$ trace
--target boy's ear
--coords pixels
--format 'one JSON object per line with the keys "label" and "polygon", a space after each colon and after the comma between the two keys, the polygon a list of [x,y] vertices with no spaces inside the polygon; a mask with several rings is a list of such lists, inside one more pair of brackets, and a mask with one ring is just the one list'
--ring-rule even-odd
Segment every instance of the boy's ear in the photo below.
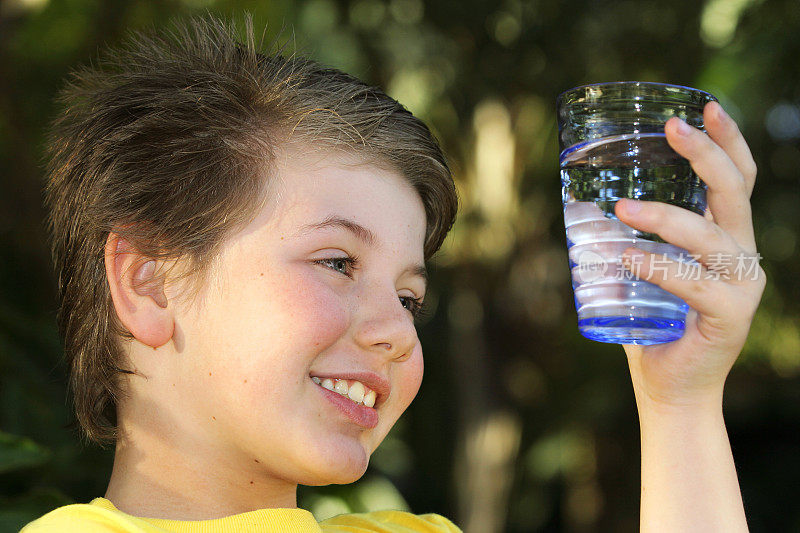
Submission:
{"label": "boy's ear", "polygon": [[105,248],[105,267],[111,295],[117,315],[124,326],[137,340],[146,345],[156,348],[166,344],[172,337],[174,329],[174,318],[164,290],[164,278],[156,272],[160,262],[143,256],[124,239],[112,232],[108,236]]}

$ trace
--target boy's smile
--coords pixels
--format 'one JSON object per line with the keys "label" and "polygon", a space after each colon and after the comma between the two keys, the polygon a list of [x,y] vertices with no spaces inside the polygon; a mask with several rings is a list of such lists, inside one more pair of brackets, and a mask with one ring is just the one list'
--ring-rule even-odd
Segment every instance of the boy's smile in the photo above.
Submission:
{"label": "boy's smile", "polygon": [[[348,387],[347,380],[337,380],[334,382],[328,378],[324,385],[320,384],[320,393],[324,395],[337,409],[354,423],[367,429],[371,429],[377,426],[378,422],[378,417],[377,410],[370,405],[364,404],[364,386],[357,381],[353,381]],[[374,398],[374,392],[372,392],[370,397]]]}
{"label": "boy's smile", "polygon": [[368,429],[374,428],[378,422],[377,410],[389,394],[391,386],[387,378],[377,374],[368,372],[342,373],[335,377],[314,375],[310,378],[323,389],[322,393],[347,416],[356,423]]}
{"label": "boy's smile", "polygon": [[[175,322],[173,340],[155,350],[135,341],[130,346],[132,361],[148,379],[130,378],[131,397],[122,407],[122,422],[136,444],[157,443],[160,452],[175,458],[155,457],[157,449],[142,453],[156,464],[174,464],[183,487],[191,471],[213,471],[215,480],[231,488],[231,499],[260,488],[272,492],[282,486],[293,491],[297,483],[310,485],[353,482],[365,472],[369,457],[417,393],[423,374],[423,360],[413,315],[426,290],[423,250],[426,222],[424,207],[416,191],[398,172],[330,152],[305,155],[301,146],[278,153],[263,209],[248,226],[225,241],[196,299],[181,299],[179,284],[166,287]],[[147,411],[144,418],[134,410]]]}

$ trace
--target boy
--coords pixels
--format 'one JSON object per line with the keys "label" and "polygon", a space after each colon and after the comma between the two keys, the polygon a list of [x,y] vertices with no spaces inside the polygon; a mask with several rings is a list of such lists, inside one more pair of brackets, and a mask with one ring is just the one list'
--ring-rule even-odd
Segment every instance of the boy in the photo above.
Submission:
{"label": "boy", "polygon": [[[415,396],[422,377],[422,351],[412,322],[426,293],[425,261],[439,248],[454,219],[457,201],[451,176],[437,144],[425,126],[384,93],[342,73],[299,59],[262,56],[256,52],[249,23],[247,44],[237,43],[224,23],[207,19],[193,21],[171,38],[141,37],[94,68],[79,73],[62,95],[68,111],[53,126],[47,199],[62,300],[61,321],[78,419],[88,439],[116,443],[115,463],[105,498],[60,508],[28,525],[24,531],[458,531],[446,518],[389,511],[339,516],[317,525],[310,513],[296,508],[296,486],[355,482],[364,472],[371,454]],[[642,425],[643,466],[642,521],[644,529],[733,531],[747,529],[721,414],[722,384],[742,344],[763,287],[763,272],[756,283],[691,285],[672,278],[655,282],[685,298],[698,312],[681,341],[648,348],[626,346]],[[755,174],[746,144],[718,106],[706,111],[711,139],[694,130],[683,135],[675,119],[667,125],[667,137],[709,183],[709,203],[719,224],[664,204],[645,205],[638,215],[623,201],[617,215],[631,225],[654,232],[689,250],[754,250],[747,201]],[[648,276],[646,260],[637,264],[641,276]]]}

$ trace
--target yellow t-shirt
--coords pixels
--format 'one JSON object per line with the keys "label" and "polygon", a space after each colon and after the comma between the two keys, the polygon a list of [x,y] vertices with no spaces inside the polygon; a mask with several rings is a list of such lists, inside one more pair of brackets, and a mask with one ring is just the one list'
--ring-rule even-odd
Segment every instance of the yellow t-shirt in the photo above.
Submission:
{"label": "yellow t-shirt", "polygon": [[381,511],[358,514],[343,514],[318,523],[310,512],[302,509],[262,509],[217,519],[194,521],[185,521],[137,517],[124,513],[116,508],[111,501],[104,498],[96,498],[88,504],[73,504],[58,508],[25,526],[20,533],[161,533],[165,532],[184,533],[244,533],[267,532],[294,533],[369,533],[410,533],[414,532],[437,533],[461,532],[462,531],[446,518],[435,514],[417,515],[400,511]]}

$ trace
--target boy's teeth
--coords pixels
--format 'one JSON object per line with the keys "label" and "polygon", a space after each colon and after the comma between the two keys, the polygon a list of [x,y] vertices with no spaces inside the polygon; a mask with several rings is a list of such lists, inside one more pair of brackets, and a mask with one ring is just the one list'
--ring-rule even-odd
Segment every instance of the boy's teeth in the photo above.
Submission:
{"label": "boy's teeth", "polygon": [[374,391],[370,390],[371,391],[367,392],[363,399],[363,404],[368,407],[373,407],[375,403],[376,398],[376,394]]}
{"label": "boy's teeth", "polygon": [[328,390],[334,391],[343,396],[347,397],[354,402],[358,404],[362,404],[368,407],[374,407],[376,399],[376,393],[359,382],[354,380],[349,387],[347,380],[339,379],[334,380],[330,378],[321,379],[315,376],[311,379],[317,384]]}
{"label": "boy's teeth", "polygon": [[350,399],[356,403],[360,403],[364,399],[365,391],[365,387],[359,382],[354,382],[349,388],[347,394]]}

